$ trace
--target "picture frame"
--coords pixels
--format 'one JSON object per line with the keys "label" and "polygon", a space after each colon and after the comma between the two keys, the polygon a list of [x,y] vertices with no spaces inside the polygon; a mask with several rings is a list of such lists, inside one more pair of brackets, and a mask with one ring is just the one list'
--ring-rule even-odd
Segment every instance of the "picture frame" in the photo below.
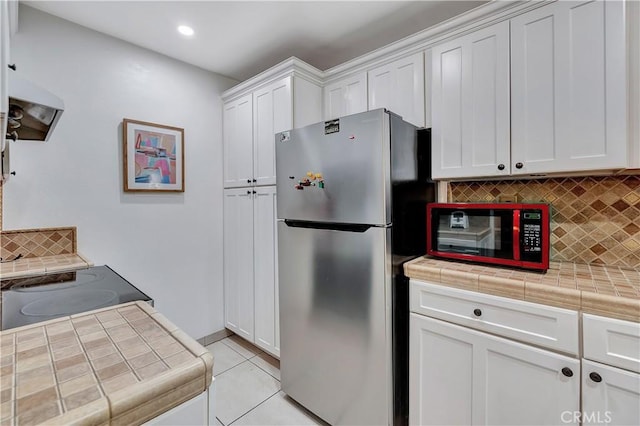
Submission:
{"label": "picture frame", "polygon": [[184,129],[176,127],[124,118],[123,123],[123,188],[125,192],[184,192]]}

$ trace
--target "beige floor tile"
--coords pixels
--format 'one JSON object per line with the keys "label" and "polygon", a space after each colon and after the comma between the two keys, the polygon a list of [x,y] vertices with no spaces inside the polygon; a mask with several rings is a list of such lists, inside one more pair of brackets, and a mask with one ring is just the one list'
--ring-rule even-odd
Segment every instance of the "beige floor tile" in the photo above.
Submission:
{"label": "beige floor tile", "polygon": [[224,425],[228,425],[270,397],[277,393],[280,389],[280,382],[249,361],[246,361],[220,374],[216,378],[216,405],[217,417]]}
{"label": "beige floor tile", "polygon": [[265,371],[278,380],[281,380],[280,371],[280,362],[275,358],[264,352],[250,359],[250,361]]}
{"label": "beige floor tile", "polygon": [[326,424],[305,409],[290,398],[283,392],[279,392],[239,419],[232,424],[233,426],[248,425],[259,425],[263,426],[274,425],[322,425]]}
{"label": "beige floor tile", "polygon": [[219,341],[205,347],[214,355],[213,372],[214,377],[223,372],[247,360],[241,355],[230,347]]}
{"label": "beige floor tile", "polygon": [[262,352],[261,350],[245,340],[235,335],[229,337],[220,341],[225,344],[243,356],[248,359]]}

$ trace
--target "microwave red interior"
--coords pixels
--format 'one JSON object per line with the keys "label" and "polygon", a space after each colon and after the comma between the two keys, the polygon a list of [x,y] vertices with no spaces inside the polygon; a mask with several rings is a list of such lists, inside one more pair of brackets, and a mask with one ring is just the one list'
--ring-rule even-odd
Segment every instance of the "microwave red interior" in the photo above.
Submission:
{"label": "microwave red interior", "polygon": [[463,260],[538,270],[547,270],[549,265],[549,208],[548,204],[480,203],[429,203],[427,207],[427,253],[432,256],[451,259]]}

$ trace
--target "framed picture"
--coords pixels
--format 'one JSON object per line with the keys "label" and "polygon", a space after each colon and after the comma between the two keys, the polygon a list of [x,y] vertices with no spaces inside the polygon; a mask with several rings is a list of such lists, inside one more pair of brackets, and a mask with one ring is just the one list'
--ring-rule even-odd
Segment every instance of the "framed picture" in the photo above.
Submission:
{"label": "framed picture", "polygon": [[129,192],[139,191],[150,192],[184,192],[184,130],[180,128],[133,120],[123,119],[123,125],[124,191]]}

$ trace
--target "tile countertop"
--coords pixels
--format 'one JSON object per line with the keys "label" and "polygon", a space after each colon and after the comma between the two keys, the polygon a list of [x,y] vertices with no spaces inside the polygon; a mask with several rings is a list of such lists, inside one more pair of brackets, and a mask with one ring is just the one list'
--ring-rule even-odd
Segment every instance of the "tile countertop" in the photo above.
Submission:
{"label": "tile countertop", "polygon": [[140,424],[205,391],[211,383],[213,360],[212,354],[144,302],[132,302],[0,332],[0,425],[67,424]]}
{"label": "tile countertop", "polygon": [[21,258],[17,260],[0,263],[0,277],[5,279],[12,278],[17,278],[50,273],[81,269],[93,266],[93,263],[85,258],[80,253],[74,253],[70,254],[63,254],[38,257]]}
{"label": "tile countertop", "polygon": [[423,256],[404,264],[405,276],[448,286],[564,308],[625,320],[640,322],[640,270],[590,264],[577,264],[569,262],[550,262],[550,268],[546,273],[532,272],[501,267],[487,266],[444,260]]}

